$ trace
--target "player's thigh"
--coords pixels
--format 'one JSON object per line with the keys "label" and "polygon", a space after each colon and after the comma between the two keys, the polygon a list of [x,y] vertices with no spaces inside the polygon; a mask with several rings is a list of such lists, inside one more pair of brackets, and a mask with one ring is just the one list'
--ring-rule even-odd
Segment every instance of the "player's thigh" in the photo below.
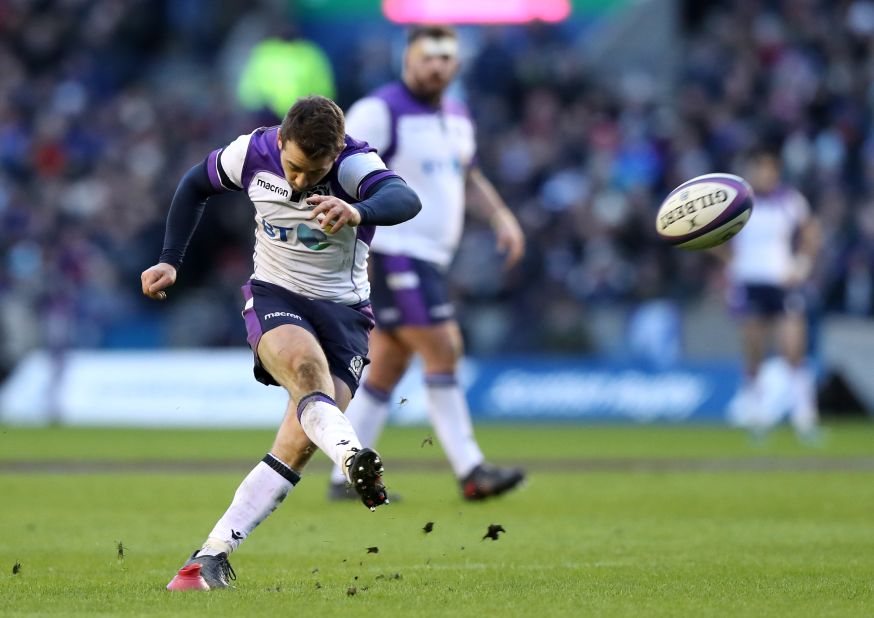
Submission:
{"label": "player's thigh", "polygon": [[371,333],[369,351],[370,364],[368,368],[367,381],[370,385],[385,392],[393,390],[406,371],[412,358],[413,350],[396,336],[393,331],[385,331],[377,328]]}
{"label": "player's thigh", "polygon": [[302,327],[289,324],[283,324],[263,334],[258,345],[257,353],[261,363],[277,382],[287,389],[294,400],[299,401],[302,396],[314,391],[320,391],[334,397],[334,388],[326,357],[318,341],[312,333]]}
{"label": "player's thigh", "polygon": [[794,312],[789,312],[780,318],[777,327],[779,346],[781,354],[793,365],[798,365],[804,360],[807,344],[807,332],[805,320],[803,314]]}
{"label": "player's thigh", "polygon": [[426,372],[430,373],[454,371],[463,352],[463,343],[459,326],[454,319],[423,326],[404,326],[397,328],[394,332],[400,341],[422,357]]}

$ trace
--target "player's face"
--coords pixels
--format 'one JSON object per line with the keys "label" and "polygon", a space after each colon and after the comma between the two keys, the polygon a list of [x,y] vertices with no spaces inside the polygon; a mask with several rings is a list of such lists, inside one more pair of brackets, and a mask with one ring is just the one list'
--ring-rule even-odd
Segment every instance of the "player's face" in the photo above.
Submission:
{"label": "player's face", "polygon": [[449,85],[456,74],[459,66],[458,55],[458,41],[451,37],[424,37],[415,41],[408,47],[405,62],[405,79],[407,83],[416,94],[428,98],[439,97]]}
{"label": "player's face", "polygon": [[328,174],[336,158],[333,154],[316,159],[312,159],[306,156],[296,143],[292,140],[288,140],[284,143],[279,143],[281,161],[287,181],[295,191],[303,191],[316,185]]}
{"label": "player's face", "polygon": [[779,162],[775,157],[768,155],[761,155],[750,161],[750,170],[748,173],[748,177],[753,188],[756,192],[763,194],[767,194],[773,191],[778,187],[780,180],[780,166]]}

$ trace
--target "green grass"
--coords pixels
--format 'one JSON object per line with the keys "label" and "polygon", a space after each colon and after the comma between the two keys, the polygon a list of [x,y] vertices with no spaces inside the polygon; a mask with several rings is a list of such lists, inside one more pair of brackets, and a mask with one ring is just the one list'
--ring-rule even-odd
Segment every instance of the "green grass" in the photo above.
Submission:
{"label": "green grass", "polygon": [[[639,426],[520,425],[516,426],[484,425],[477,428],[477,436],[485,453],[508,458],[558,459],[569,458],[742,458],[768,456],[848,457],[874,455],[874,423],[841,423],[827,429],[823,444],[817,449],[799,443],[788,430],[776,432],[760,443],[751,443],[745,433],[716,426]],[[163,430],[108,428],[17,428],[0,426],[0,460],[89,459],[116,459],[127,460],[150,459],[249,459],[268,448],[275,432],[266,430],[205,431],[201,429],[181,430]],[[395,457],[443,460],[443,455],[434,440],[435,448],[422,447],[422,441],[433,434],[428,427],[390,428],[380,441],[380,450]]]}
{"label": "green grass", "polygon": [[[447,469],[404,471],[391,468],[391,458],[441,458],[439,447],[420,447],[428,429],[391,429],[383,444],[391,487],[404,494],[404,500],[371,514],[359,505],[324,502],[325,476],[315,469],[232,558],[239,577],[236,590],[205,594],[171,594],[162,589],[189,552],[196,547],[226,506],[241,477],[240,473],[182,474],[0,474],[0,615],[191,615],[268,616],[272,615],[501,616],[870,616],[874,611],[874,471],[867,471],[569,472],[540,465],[522,491],[492,503],[470,504],[461,501]],[[478,432],[485,450],[495,459],[643,458],[874,457],[874,425],[833,426],[824,445],[814,450],[796,443],[789,432],[780,432],[764,443],[751,445],[741,433],[713,428],[622,427],[483,427]],[[27,430],[0,427],[0,461],[33,459],[257,459],[270,444],[270,432],[210,432],[65,429]],[[481,539],[489,523],[501,523],[508,531],[496,542]],[[118,541],[125,545],[125,559],[117,560]],[[434,520],[434,532],[426,535],[420,528]],[[16,560],[23,566],[18,576],[10,573]],[[379,546],[379,554],[367,554],[367,546]]]}

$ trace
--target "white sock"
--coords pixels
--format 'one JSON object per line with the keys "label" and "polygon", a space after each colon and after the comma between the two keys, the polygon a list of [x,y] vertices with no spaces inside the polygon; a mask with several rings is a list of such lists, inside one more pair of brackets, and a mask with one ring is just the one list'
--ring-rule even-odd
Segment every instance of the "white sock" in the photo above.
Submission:
{"label": "white sock", "polygon": [[279,506],[300,478],[298,474],[273,455],[268,453],[243,480],[236,492],[229,508],[216,524],[198,555],[216,555],[222,552],[232,553],[252,531],[258,525]]}
{"label": "white sock", "polygon": [[744,427],[755,432],[765,431],[769,429],[771,425],[771,417],[767,412],[763,386],[761,379],[761,369],[752,378],[750,383],[746,392],[746,399],[743,403],[745,407],[745,423]]}
{"label": "white sock", "polygon": [[470,414],[466,399],[453,374],[431,374],[426,376],[429,418],[453,470],[457,478],[463,479],[478,465],[485,460],[474,437]]}
{"label": "white sock", "polygon": [[818,419],[815,383],[812,373],[805,365],[792,368],[791,375],[792,404],[791,413],[791,422],[796,432],[800,434],[807,434],[814,430]]}
{"label": "white sock", "polygon": [[755,375],[745,377],[743,382],[734,395],[728,405],[726,417],[730,425],[737,427],[750,429],[754,424],[755,412],[754,408],[757,406],[757,395],[755,387]]}
{"label": "white sock", "polygon": [[[373,446],[382,432],[389,414],[389,404],[390,394],[370,386],[365,383],[358,391],[345,411],[345,415],[353,427],[361,443],[369,446]],[[347,480],[345,470],[336,464],[331,471],[331,482],[335,484],[343,483]]]}
{"label": "white sock", "polygon": [[778,424],[789,414],[791,406],[790,375],[790,367],[783,357],[773,357],[766,360],[759,369],[756,379],[755,387],[758,393],[759,401],[758,419],[756,425],[762,429],[770,429]]}
{"label": "white sock", "polygon": [[315,392],[303,397],[299,403],[297,409],[298,418],[305,433],[337,466],[341,467],[348,478],[348,470],[345,463],[362,446],[351,423],[336,405],[332,398],[322,393]]}

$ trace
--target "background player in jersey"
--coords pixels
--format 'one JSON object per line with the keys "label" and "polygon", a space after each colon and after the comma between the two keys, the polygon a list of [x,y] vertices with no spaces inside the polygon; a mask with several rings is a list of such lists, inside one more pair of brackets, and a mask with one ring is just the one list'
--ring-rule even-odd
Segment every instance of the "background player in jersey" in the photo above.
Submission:
{"label": "background player in jersey", "polygon": [[[374,443],[388,416],[390,395],[417,353],[423,360],[428,397],[428,414],[466,498],[479,499],[501,494],[523,481],[523,471],[488,466],[474,436],[466,399],[456,380],[456,368],[462,352],[461,334],[448,295],[446,274],[462,233],[466,194],[470,198],[471,212],[491,222],[500,250],[506,252],[506,266],[513,266],[524,253],[524,239],[517,221],[489,182],[475,166],[474,126],[464,106],[443,95],[459,69],[457,32],[446,26],[412,28],[408,36],[402,80],[385,86],[351,106],[347,116],[349,134],[369,142],[421,197],[422,214],[402,225],[380,230],[373,240],[371,259],[374,307],[378,326],[371,340],[371,364],[362,389],[347,411],[350,420],[367,442]],[[338,499],[348,497],[341,468],[334,468],[329,496]]]}
{"label": "background player in jersey", "polygon": [[[819,247],[819,227],[805,198],[796,190],[781,182],[781,161],[776,152],[764,149],[753,153],[748,161],[746,175],[756,194],[753,214],[746,226],[730,243],[729,276],[731,286],[729,300],[732,311],[739,317],[744,355],[745,381],[731,405],[730,414],[734,422],[760,433],[775,425],[788,411],[795,431],[803,438],[814,437],[818,418],[814,375],[806,363],[807,340],[804,296],[802,287],[810,277]],[[776,339],[778,355],[776,361],[763,365],[769,346]]]}
{"label": "background player in jersey", "polygon": [[[171,203],[161,261],[142,273],[142,292],[154,299],[166,298],[164,290],[173,284],[187,246],[209,196],[231,190],[245,190],[256,209],[256,239],[253,274],[243,288],[245,303],[243,314],[254,359],[257,380],[287,388],[291,399],[271,450],[240,484],[231,505],[185,566],[198,563],[209,588],[226,587],[233,574],[227,557],[282,501],[300,479],[299,474],[318,446],[340,467],[367,507],[388,503],[379,455],[363,445],[342,412],[355,392],[366,359],[369,333],[373,325],[365,263],[375,225],[393,225],[413,217],[421,207],[417,197],[396,174],[388,169],[372,148],[345,135],[342,110],[325,97],[306,97],[296,102],[279,126],[258,129],[213,152],[184,176]],[[187,579],[179,575],[167,587],[171,589],[185,588]]]}

